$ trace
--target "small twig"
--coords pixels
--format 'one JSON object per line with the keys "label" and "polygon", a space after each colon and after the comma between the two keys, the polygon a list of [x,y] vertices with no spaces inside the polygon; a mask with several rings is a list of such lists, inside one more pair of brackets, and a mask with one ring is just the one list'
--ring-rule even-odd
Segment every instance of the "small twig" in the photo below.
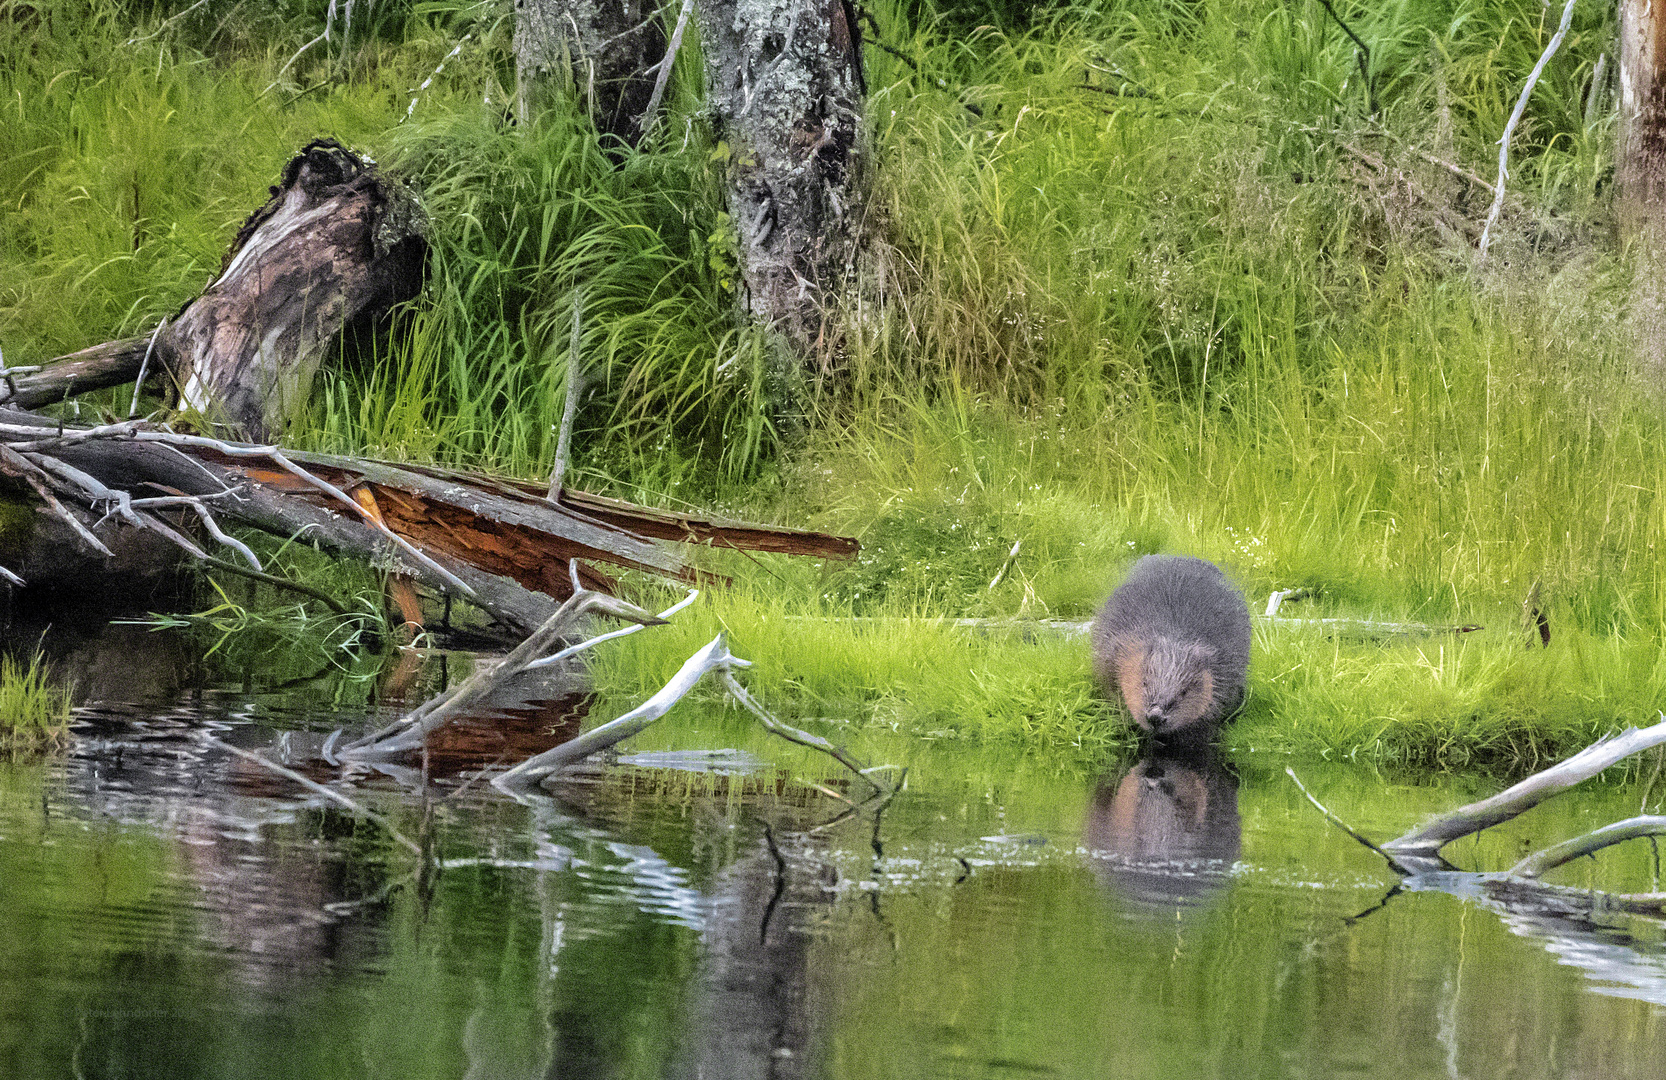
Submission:
{"label": "small twig", "polygon": [[327,22],[324,32],[302,46],[289,59],[278,72],[273,82],[264,89],[258,97],[262,97],[278,86],[289,69],[304,53],[321,42],[326,41],[330,34],[329,22]]}
{"label": "small twig", "polygon": [[[841,748],[822,738],[787,725],[762,708],[731,674],[726,667],[720,675],[724,684],[740,703],[758,719],[768,731],[791,742],[818,750],[832,757],[846,768],[860,776],[873,788],[876,794],[887,794],[891,790],[869,775],[869,768],[858,762]],[[750,666],[750,662],[737,660],[734,666]]]}
{"label": "small twig", "polygon": [[205,554],[198,559],[204,566],[262,582],[318,600],[339,615],[354,614],[348,608],[333,597],[323,591],[285,577],[275,575]]}
{"label": "small twig", "polygon": [[1483,228],[1479,244],[1479,258],[1485,261],[1490,243],[1490,234],[1502,211],[1508,175],[1508,155],[1513,132],[1523,114],[1531,93],[1543,70],[1560,46],[1570,26],[1576,0],[1566,0],[1558,29],[1529,75],[1500,139],[1498,176],[1494,192],[1494,200]]}
{"label": "small twig", "polygon": [[136,416],[142,389],[148,374],[148,369],[158,337],[168,323],[168,319],[164,317],[150,337],[135,382],[129,410],[129,420]]}
{"label": "small twig", "polygon": [[1014,564],[1018,556],[1022,542],[1021,538],[1015,542],[998,571],[989,584],[988,590],[993,591],[1000,583]]}
{"label": "small twig", "polygon": [[1383,858],[1392,870],[1404,876],[1411,876],[1411,872],[1399,862],[1389,853],[1346,823],[1322,804],[1305,786],[1290,767],[1286,767],[1285,771],[1303,794],[1331,823],[1345,832],[1355,840]]}
{"label": "small twig", "polygon": [[639,122],[639,129],[644,140],[648,137],[657,121],[657,111],[663,97],[695,0],[683,0],[675,26],[666,52],[660,63],[649,101]]}
{"label": "small twig", "polygon": [[424,855],[421,847],[398,831],[388,819],[340,793],[255,753],[230,745],[215,737],[204,735],[203,740],[209,744],[275,773],[300,785],[308,790],[332,800],[358,815],[386,830],[392,838],[421,859]]}
{"label": "small twig", "polygon": [[143,37],[131,37],[123,45],[133,45],[148,41],[167,31],[174,24],[207,4],[210,0],[198,0],[189,7],[163,21],[154,32]]}
{"label": "small twig", "polygon": [[[637,633],[650,623],[636,623],[629,626],[593,637],[525,665],[524,670],[536,670],[554,665],[604,642]],[[699,595],[699,590],[691,590],[685,598],[657,614],[656,618],[663,622],[693,602]]]}
{"label": "small twig", "polygon": [[41,498],[51,512],[69,525],[74,533],[91,549],[104,557],[113,558],[115,554],[74,514],[59,501],[53,491],[52,478],[31,461],[4,444],[0,444],[0,463],[19,474]]}

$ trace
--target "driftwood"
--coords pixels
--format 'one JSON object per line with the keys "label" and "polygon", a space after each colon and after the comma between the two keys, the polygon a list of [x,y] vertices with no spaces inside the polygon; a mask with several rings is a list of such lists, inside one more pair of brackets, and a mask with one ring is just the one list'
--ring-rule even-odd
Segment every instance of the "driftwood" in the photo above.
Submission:
{"label": "driftwood", "polygon": [[1666,912],[1666,893],[1616,894],[1551,886],[1537,880],[1540,875],[1567,862],[1624,840],[1666,834],[1666,816],[1639,816],[1611,824],[1534,853],[1502,873],[1459,871],[1438,854],[1444,845],[1510,819],[1589,778],[1625,757],[1666,743],[1666,713],[1658,724],[1603,738],[1567,760],[1538,773],[1492,797],[1454,810],[1379,846],[1372,842],[1324,807],[1288,768],[1287,773],[1328,819],[1386,860],[1390,868],[1403,879],[1400,887],[1410,891],[1445,891],[1463,898],[1487,897],[1507,912],[1586,916],[1608,910],[1661,915]]}
{"label": "driftwood", "polygon": [[1412,868],[1451,869],[1437,853],[1446,844],[1508,820],[1591,777],[1624,758],[1666,742],[1666,715],[1662,722],[1645,729],[1631,728],[1621,734],[1604,738],[1562,762],[1539,772],[1490,798],[1459,808],[1382,845],[1382,849]]}

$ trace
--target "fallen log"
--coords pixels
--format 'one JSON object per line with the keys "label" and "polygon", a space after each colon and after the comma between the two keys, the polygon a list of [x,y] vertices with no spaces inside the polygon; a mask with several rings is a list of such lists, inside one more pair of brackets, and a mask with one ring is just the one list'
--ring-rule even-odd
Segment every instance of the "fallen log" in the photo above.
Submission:
{"label": "fallen log", "polygon": [[[236,523],[283,537],[295,536],[324,551],[368,562],[409,578],[437,593],[468,600],[520,634],[530,634],[554,614],[557,600],[572,596],[573,582],[564,571],[569,561],[579,560],[579,586],[606,590],[613,581],[589,562],[641,570],[684,582],[700,576],[671,542],[632,531],[629,504],[609,502],[607,520],[592,517],[569,498],[555,504],[490,476],[317,454],[177,434],[135,421],[92,428],[70,427],[31,413],[0,407],[0,467],[14,458],[67,518],[84,527],[63,503],[132,514],[128,524],[154,529],[150,504],[131,512],[122,506],[161,496],[193,511],[200,520]],[[728,547],[843,559],[855,551],[855,541],[830,534],[707,520],[684,530],[684,537]],[[646,527],[663,531],[665,514],[641,508]],[[81,540],[99,555],[107,554],[90,533]],[[57,465],[71,472],[49,472],[43,465]]]}

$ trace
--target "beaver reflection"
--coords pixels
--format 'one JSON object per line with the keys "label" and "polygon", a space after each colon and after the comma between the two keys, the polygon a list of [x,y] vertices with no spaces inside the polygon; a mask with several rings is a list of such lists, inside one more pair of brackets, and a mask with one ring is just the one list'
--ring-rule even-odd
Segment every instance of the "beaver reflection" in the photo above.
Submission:
{"label": "beaver reflection", "polygon": [[1095,792],[1087,817],[1086,840],[1094,866],[1116,894],[1138,903],[1167,906],[1201,904],[1229,883],[1231,869],[1240,851],[1241,829],[1237,806],[1237,779],[1211,750],[1185,756],[1153,755],[1138,762],[1114,785],[1107,779]]}

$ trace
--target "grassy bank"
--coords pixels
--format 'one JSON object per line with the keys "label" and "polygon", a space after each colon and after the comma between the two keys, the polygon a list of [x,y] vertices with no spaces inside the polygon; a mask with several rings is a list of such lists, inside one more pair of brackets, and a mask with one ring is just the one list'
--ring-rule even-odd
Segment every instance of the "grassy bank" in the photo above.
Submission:
{"label": "grassy bank", "polygon": [[[1506,212],[1485,265],[1473,253],[1490,194],[1498,132],[1560,15],[1536,3],[1419,1],[1342,14],[1372,49],[1366,79],[1353,45],[1318,3],[1224,0],[1188,6],[1133,0],[1035,7],[1023,24],[874,6],[889,52],[869,48],[872,256],[836,318],[836,346],[803,402],[809,424],[782,423],[764,393],[766,342],[732,328],[734,241],[720,203],[725,153],[699,112],[697,49],[684,53],[661,142],[618,163],[601,154],[585,122],[555,114],[529,132],[508,126],[503,13],[479,5],[387,5],[376,23],[283,69],[323,11],[158,21],[187,6],[0,5],[0,346],[14,365],[148,328],[203,285],[234,229],[296,146],[327,131],[414,178],[435,221],[433,276],[376,365],[330,376],[298,441],[308,445],[470,463],[535,477],[547,472],[575,308],[592,377],[575,441],[578,484],[649,502],[695,504],[860,535],[865,550],[852,567],[731,564],[740,587],[598,657],[598,681],[617,702],[645,692],[720,627],[757,666],[749,678],[788,715],[1093,754],[1127,742],[1121,720],[1093,691],[1080,642],[971,635],[945,621],[962,616],[1086,618],[1138,553],[1183,550],[1220,561],[1259,605],[1273,588],[1313,588],[1303,613],[1485,624],[1478,635],[1371,644],[1269,626],[1258,628],[1249,707],[1230,737],[1238,748],[1418,763],[1514,762],[1560,753],[1611,726],[1648,721],[1666,701],[1662,402],[1628,346],[1630,262],[1612,227],[1613,11],[1587,6],[1536,90],[1514,146]],[[1553,632],[1549,649],[1526,648],[1519,603],[1539,583]]]}

